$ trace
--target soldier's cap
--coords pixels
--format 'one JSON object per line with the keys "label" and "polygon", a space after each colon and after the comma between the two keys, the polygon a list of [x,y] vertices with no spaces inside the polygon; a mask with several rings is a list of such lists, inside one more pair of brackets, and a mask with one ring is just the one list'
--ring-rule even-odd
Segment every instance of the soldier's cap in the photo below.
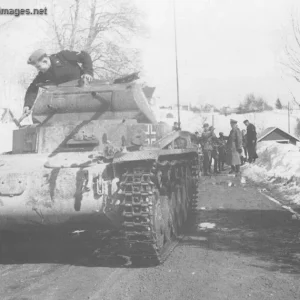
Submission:
{"label": "soldier's cap", "polygon": [[208,123],[204,123],[203,126],[203,128],[209,127],[209,124]]}
{"label": "soldier's cap", "polygon": [[244,120],[243,123],[246,124],[246,122],[250,122],[248,120]]}
{"label": "soldier's cap", "polygon": [[197,132],[196,130],[195,134],[199,134],[198,130]]}
{"label": "soldier's cap", "polygon": [[210,130],[214,130],[216,129],[212,126],[210,126],[209,128]]}
{"label": "soldier's cap", "polygon": [[236,124],[238,122],[236,120],[232,119],[230,119],[230,123]]}
{"label": "soldier's cap", "polygon": [[47,56],[46,51],[42,49],[37,49],[39,50],[34,51],[30,56],[27,62],[29,64],[33,65],[35,64],[42,59]]}

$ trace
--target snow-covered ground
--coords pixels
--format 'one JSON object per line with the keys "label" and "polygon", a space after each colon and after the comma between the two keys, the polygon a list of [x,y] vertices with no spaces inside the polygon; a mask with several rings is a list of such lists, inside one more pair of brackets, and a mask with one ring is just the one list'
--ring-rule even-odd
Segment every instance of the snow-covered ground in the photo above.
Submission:
{"label": "snow-covered ground", "polygon": [[243,168],[243,175],[255,182],[259,184],[265,185],[278,194],[279,196],[284,198],[283,200],[291,203],[300,205],[300,150],[298,147],[291,144],[282,144],[270,141],[268,142],[262,142],[258,143],[257,152],[259,157],[255,164],[247,165]]}

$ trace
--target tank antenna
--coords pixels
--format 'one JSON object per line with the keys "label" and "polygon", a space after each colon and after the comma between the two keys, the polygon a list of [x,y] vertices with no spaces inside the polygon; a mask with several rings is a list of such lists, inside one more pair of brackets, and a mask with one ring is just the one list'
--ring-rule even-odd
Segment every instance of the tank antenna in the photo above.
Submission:
{"label": "tank antenna", "polygon": [[176,13],[175,4],[175,0],[173,0],[173,10],[174,28],[175,46],[175,51],[176,69],[176,77],[177,95],[177,101],[178,119],[178,123],[179,129],[181,129],[180,114],[180,107],[179,90],[179,85],[178,72],[178,68],[177,51],[177,38],[176,21]]}

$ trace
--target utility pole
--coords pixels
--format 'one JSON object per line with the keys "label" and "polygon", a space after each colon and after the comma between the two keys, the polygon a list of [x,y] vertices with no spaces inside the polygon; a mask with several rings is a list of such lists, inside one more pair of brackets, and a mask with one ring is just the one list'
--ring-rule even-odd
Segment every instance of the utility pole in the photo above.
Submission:
{"label": "utility pole", "polygon": [[290,133],[290,104],[288,100],[288,133]]}
{"label": "utility pole", "polygon": [[177,51],[177,38],[176,21],[176,13],[175,4],[175,0],[173,0],[173,12],[174,26],[175,44],[175,51],[176,69],[176,76],[177,94],[177,100],[178,118],[178,123],[179,129],[181,129],[180,112],[180,107],[179,90],[179,85],[178,72],[178,68]]}

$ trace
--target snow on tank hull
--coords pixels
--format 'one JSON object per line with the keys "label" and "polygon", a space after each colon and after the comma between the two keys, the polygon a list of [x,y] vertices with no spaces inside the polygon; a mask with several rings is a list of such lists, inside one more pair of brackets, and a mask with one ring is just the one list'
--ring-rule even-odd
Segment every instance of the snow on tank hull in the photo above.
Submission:
{"label": "snow on tank hull", "polygon": [[[99,174],[107,172],[108,164],[101,164],[85,168],[83,167],[72,167],[48,168],[44,166],[47,164],[48,159],[47,155],[40,155],[31,154],[27,155],[13,155],[4,157],[3,164],[0,170],[0,230],[26,231],[35,229],[40,230],[47,227],[66,227],[75,230],[91,224],[97,225],[103,217],[103,195],[101,195],[100,190],[111,189],[111,181],[103,181],[101,185],[97,181]],[[64,163],[73,156],[69,154],[64,158]],[[76,155],[76,163],[83,159]]]}

